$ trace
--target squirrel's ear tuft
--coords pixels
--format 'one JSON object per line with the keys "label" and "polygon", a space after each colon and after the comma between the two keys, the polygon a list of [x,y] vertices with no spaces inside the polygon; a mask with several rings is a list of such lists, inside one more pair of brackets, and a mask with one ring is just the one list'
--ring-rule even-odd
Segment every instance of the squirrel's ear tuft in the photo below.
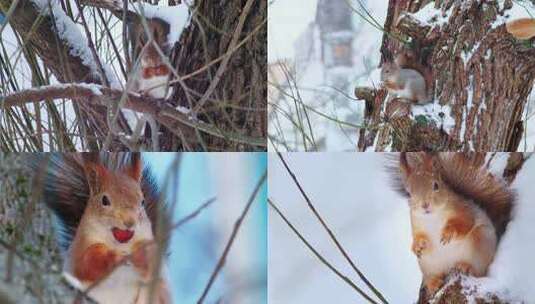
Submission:
{"label": "squirrel's ear tuft", "polygon": [[125,173],[137,181],[140,181],[142,176],[142,163],[140,153],[136,152],[135,152],[131,154],[130,163],[130,165],[124,169]]}
{"label": "squirrel's ear tuft", "polygon": [[98,161],[99,157],[98,158],[98,153],[82,153],[83,165],[90,192],[92,195],[100,192],[101,188],[101,185],[105,183],[105,181],[107,174],[107,169],[101,165]]}

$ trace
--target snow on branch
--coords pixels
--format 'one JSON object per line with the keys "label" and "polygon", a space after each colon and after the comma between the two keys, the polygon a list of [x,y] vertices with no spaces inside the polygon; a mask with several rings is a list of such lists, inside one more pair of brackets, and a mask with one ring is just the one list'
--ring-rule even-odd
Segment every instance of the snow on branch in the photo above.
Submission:
{"label": "snow on branch", "polygon": [[[83,64],[89,68],[92,75],[97,79],[101,78],[98,65],[89,47],[87,39],[82,33],[78,27],[71,18],[66,15],[59,3],[53,0],[32,0],[40,14],[44,16],[51,16],[58,36],[63,40],[69,48],[70,55],[80,58]],[[114,74],[109,66],[103,64],[102,66],[107,80],[113,88],[120,88],[119,84]]]}
{"label": "snow on branch", "polygon": [[117,0],[81,0],[80,3],[87,6],[102,8],[108,10],[120,19],[123,19],[123,13],[128,22],[141,16],[148,19],[158,18],[169,24],[170,30],[168,37],[168,43],[171,45],[178,41],[183,30],[189,24],[190,18],[189,8],[187,4],[181,4],[173,6],[163,6],[153,5],[145,2],[127,3],[128,7],[128,11],[124,13],[125,2]]}

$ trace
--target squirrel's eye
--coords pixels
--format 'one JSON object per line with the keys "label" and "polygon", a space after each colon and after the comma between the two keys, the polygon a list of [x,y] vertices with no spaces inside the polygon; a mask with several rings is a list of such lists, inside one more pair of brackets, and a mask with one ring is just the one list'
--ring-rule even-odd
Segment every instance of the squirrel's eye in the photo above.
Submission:
{"label": "squirrel's eye", "polygon": [[433,191],[438,191],[439,190],[439,186],[437,182],[433,182]]}
{"label": "squirrel's eye", "polygon": [[102,205],[107,206],[109,206],[111,204],[110,201],[106,195],[103,195],[102,200]]}
{"label": "squirrel's eye", "polygon": [[143,199],[141,203],[142,206],[145,207],[145,200]]}

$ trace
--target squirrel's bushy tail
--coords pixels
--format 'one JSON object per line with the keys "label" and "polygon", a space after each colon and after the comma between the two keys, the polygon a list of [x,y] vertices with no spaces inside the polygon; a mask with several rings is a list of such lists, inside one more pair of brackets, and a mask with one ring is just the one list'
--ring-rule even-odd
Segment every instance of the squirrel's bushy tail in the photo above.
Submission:
{"label": "squirrel's bushy tail", "polygon": [[500,179],[495,176],[482,166],[475,164],[466,153],[441,153],[437,160],[437,168],[443,181],[450,186],[452,190],[466,198],[471,200],[482,209],[483,209],[493,223],[499,240],[503,235],[510,220],[512,215],[512,211],[516,197],[515,192]]}
{"label": "squirrel's bushy tail", "polygon": [[[73,239],[89,198],[89,188],[83,165],[82,153],[42,153],[30,156],[28,163],[35,173],[34,184],[34,191],[41,191],[40,199],[52,210],[58,221],[60,233],[59,238],[59,246],[66,251]],[[145,165],[141,182],[141,186],[145,199],[145,209],[151,222],[153,233],[156,233],[156,225],[159,214],[167,216],[160,208],[165,208],[165,203],[160,202],[160,194],[149,167]],[[133,153],[92,153],[92,158],[108,169],[115,171],[130,165]]]}

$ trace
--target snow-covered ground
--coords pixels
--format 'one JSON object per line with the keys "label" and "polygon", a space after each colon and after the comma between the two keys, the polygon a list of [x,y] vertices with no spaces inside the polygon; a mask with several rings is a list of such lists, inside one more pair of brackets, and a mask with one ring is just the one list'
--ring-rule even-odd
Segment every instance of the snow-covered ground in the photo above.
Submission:
{"label": "snow-covered ground", "polygon": [[[389,181],[384,168],[384,154],[322,153],[296,153],[284,155],[308,195],[358,267],[383,294],[390,303],[413,303],[417,298],[421,277],[416,258],[411,251],[411,234],[409,218],[409,208],[405,200],[389,187]],[[315,258],[272,209],[269,214],[269,303],[364,303],[363,299]],[[481,289],[507,294],[509,298],[523,299],[528,303],[534,303],[535,293],[533,286],[533,257],[535,253],[535,231],[532,226],[535,221],[535,209],[532,204],[535,191],[532,185],[535,178],[535,157],[526,162],[513,185],[519,196],[513,218],[500,244],[497,255],[490,269],[489,277],[471,282],[480,285]],[[343,273],[356,281],[360,282],[314,217],[276,155],[271,154],[268,161],[269,177],[269,196],[303,235],[330,261]],[[503,157],[496,164],[504,164]]]}

